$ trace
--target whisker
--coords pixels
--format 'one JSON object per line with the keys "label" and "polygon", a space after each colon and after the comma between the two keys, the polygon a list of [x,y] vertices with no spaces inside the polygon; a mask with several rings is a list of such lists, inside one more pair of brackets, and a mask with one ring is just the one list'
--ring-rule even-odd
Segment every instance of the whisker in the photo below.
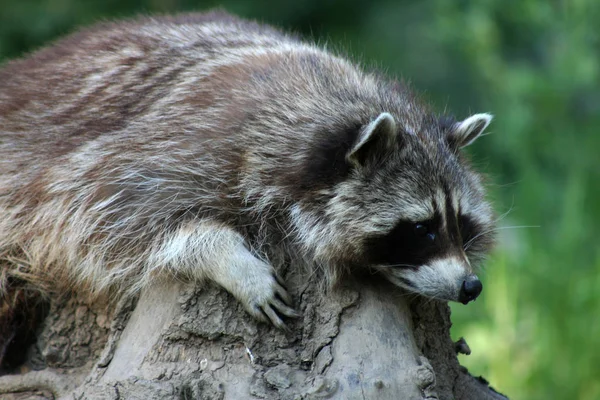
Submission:
{"label": "whisker", "polygon": [[464,250],[466,251],[472,244],[475,240],[483,235],[502,230],[513,229],[537,228],[538,228],[542,227],[538,225],[536,226],[532,225],[528,226],[529,225],[524,225],[522,226],[512,226],[500,227],[481,232],[477,235],[469,240],[468,242],[463,245]]}
{"label": "whisker", "polygon": [[418,265],[408,264],[403,264],[399,263],[401,264],[382,264],[381,267],[389,268],[400,267],[401,267],[411,268],[416,269],[420,267]]}
{"label": "whisker", "polygon": [[523,179],[522,179],[514,181],[503,183],[490,184],[490,186],[492,186],[500,188],[511,187],[520,183],[523,182]]}
{"label": "whisker", "polygon": [[504,218],[510,214],[514,208],[514,198],[513,196],[513,201],[511,205],[507,211],[499,216],[494,221],[494,223],[497,223],[504,219]]}

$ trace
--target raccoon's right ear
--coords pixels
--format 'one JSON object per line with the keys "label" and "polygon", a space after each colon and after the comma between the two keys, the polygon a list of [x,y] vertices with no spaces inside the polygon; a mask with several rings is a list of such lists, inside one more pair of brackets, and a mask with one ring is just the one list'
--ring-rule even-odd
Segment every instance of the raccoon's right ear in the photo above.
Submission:
{"label": "raccoon's right ear", "polygon": [[379,158],[395,145],[396,139],[396,124],[394,118],[390,113],[385,112],[380,114],[377,118],[366,125],[362,127],[354,144],[348,152],[346,158],[349,163],[356,166],[362,166],[371,160]]}
{"label": "raccoon's right ear", "polygon": [[486,113],[482,113],[480,114],[475,114],[460,122],[456,122],[452,128],[448,136],[448,142],[456,148],[461,148],[469,145],[475,141],[484,131],[493,119],[493,115]]}

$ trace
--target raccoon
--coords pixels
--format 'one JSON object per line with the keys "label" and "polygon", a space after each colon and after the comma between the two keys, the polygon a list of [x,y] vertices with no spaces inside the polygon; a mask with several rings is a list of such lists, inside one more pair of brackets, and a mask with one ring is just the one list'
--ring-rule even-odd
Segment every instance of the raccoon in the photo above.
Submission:
{"label": "raccoon", "polygon": [[252,316],[283,328],[285,317],[298,316],[278,275],[278,253],[302,260],[307,267],[322,273],[330,288],[349,275],[375,271],[399,287],[432,298],[467,303],[478,296],[483,288],[473,269],[492,245],[494,216],[485,194],[481,175],[474,172],[461,150],[481,135],[493,117],[486,112],[460,120],[436,114],[403,83],[369,71],[343,57],[270,27],[217,12],[176,16],[152,17],[101,24],[77,33],[24,58],[6,63],[0,70],[0,250],[1,283],[0,296],[7,305],[11,294],[26,284],[43,292],[74,290],[94,296],[113,289],[120,293],[138,291],[158,277],[173,275],[196,281],[212,280],[235,296]]}

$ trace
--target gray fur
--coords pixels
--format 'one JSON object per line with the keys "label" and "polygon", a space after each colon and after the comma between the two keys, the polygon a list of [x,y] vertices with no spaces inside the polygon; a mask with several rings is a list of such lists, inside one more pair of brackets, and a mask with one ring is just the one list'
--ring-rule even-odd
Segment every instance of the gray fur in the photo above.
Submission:
{"label": "gray fur", "polygon": [[[347,60],[271,28],[219,13],[141,19],[101,25],[75,34],[47,48],[0,68],[0,261],[5,274],[50,290],[74,289],[95,295],[110,289],[136,291],[164,273],[215,281],[235,295],[252,315],[283,325],[279,315],[296,315],[289,305],[290,298],[274,277],[280,255],[305,258],[307,266],[324,271],[331,286],[347,273],[376,270],[400,286],[433,297],[456,301],[461,280],[472,272],[469,260],[486,254],[493,222],[490,206],[485,202],[481,179],[458,151],[482,133],[481,117],[450,124],[434,115],[405,85],[366,71]],[[447,240],[431,263],[406,267],[383,263],[370,253],[402,221],[421,222],[441,213],[449,227],[447,212],[467,215],[476,226],[477,236],[465,253],[466,244],[448,245],[454,235],[440,224],[439,241]]]}

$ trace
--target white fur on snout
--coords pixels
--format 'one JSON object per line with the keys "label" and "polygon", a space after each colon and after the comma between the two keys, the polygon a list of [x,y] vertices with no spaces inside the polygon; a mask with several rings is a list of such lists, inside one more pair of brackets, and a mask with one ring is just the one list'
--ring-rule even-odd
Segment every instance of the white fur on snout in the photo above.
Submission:
{"label": "white fur on snout", "polygon": [[[462,283],[473,272],[465,259],[457,257],[449,257],[432,261],[414,270],[410,270],[402,269],[390,271],[392,276],[390,280],[397,285],[423,295],[430,297],[444,300],[457,301]],[[410,283],[410,286],[400,283],[394,279],[394,276],[402,278]]]}

